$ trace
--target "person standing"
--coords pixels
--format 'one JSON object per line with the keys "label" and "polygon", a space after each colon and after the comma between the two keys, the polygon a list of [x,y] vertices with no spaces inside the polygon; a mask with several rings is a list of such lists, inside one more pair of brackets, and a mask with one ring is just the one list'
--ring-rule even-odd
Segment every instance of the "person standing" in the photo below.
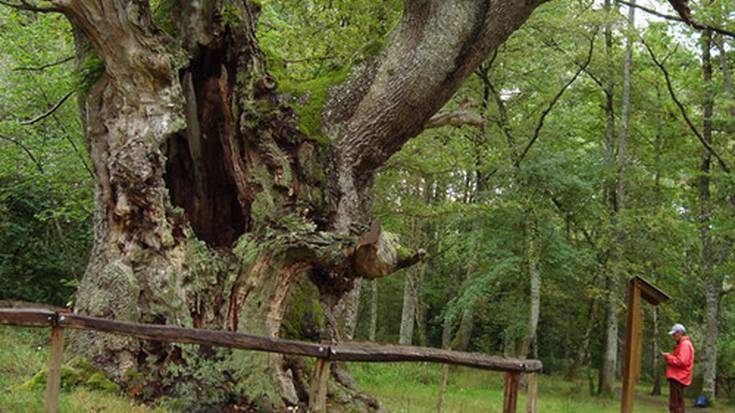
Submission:
{"label": "person standing", "polygon": [[692,374],[694,363],[694,348],[689,337],[687,336],[685,327],[681,324],[675,324],[669,333],[677,343],[673,353],[663,352],[661,354],[667,363],[668,366],[666,374],[669,385],[669,409],[670,413],[685,413],[683,392],[685,388],[691,384],[692,380]]}

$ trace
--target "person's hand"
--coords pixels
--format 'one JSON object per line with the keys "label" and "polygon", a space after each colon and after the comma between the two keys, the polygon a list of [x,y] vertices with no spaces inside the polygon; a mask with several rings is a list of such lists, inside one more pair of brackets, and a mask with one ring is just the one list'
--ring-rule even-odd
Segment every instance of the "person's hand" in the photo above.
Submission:
{"label": "person's hand", "polygon": [[665,358],[668,357],[666,356],[670,354],[667,352],[661,352],[660,355]]}

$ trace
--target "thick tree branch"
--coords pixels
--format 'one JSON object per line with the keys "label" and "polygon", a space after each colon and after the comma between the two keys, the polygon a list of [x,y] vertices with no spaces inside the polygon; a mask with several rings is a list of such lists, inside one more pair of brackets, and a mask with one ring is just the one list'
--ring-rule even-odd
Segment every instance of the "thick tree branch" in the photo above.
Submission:
{"label": "thick tree branch", "polygon": [[361,68],[343,85],[334,89],[326,106],[324,116],[328,134],[334,139],[341,156],[357,175],[370,174],[409,139],[419,133],[432,116],[454,93],[468,75],[497,47],[528,18],[530,14],[541,2],[537,0],[528,2],[519,0],[503,3],[487,2],[482,0],[466,1],[460,8],[456,3],[436,0],[407,1],[405,15],[376,63]]}
{"label": "thick tree branch", "polygon": [[660,13],[652,9],[636,4],[631,3],[623,0],[619,0],[618,2],[629,7],[633,7],[652,15],[668,20],[680,22],[684,23],[698,30],[711,30],[720,34],[735,38],[735,32],[725,29],[697,22],[687,18]]}
{"label": "thick tree branch", "polygon": [[34,118],[26,121],[18,122],[22,125],[31,125],[40,121],[44,119],[54,113],[75,91],[71,91],[67,93],[55,104],[45,113],[41,114]]}
{"label": "thick tree branch", "polygon": [[670,75],[663,62],[659,60],[651,47],[641,38],[642,42],[652,59],[655,65],[660,69],[664,76],[669,93],[680,112],[687,125],[708,152],[712,154],[717,160],[719,165],[725,172],[729,173],[730,169],[726,163],[704,138],[701,133],[688,116],[686,109],[677,96],[673,88]]}
{"label": "thick tree branch", "polygon": [[531,16],[531,12],[545,0],[511,0],[500,2],[489,2],[485,0],[469,0],[458,3],[441,0],[407,0],[403,17],[375,62],[359,64],[344,83],[331,89],[322,116],[323,129],[333,142],[336,163],[335,170],[338,198],[336,229],[347,232],[353,218],[369,216],[366,200],[375,170],[410,139],[419,134],[430,119],[452,96],[463,82],[488,55],[499,46]]}
{"label": "thick tree branch", "polygon": [[39,161],[33,154],[30,149],[18,140],[14,138],[4,135],[0,134],[0,139],[10,142],[22,149],[25,152],[35,165],[39,172],[43,174],[44,170],[42,165]]}
{"label": "thick tree branch", "polygon": [[453,111],[436,114],[424,125],[424,129],[436,128],[446,126],[451,126],[455,127],[468,126],[481,127],[487,124],[487,120],[477,113],[469,110],[456,110],[458,111]]}
{"label": "thick tree branch", "polygon": [[424,250],[411,251],[399,245],[399,241],[395,235],[383,232],[380,224],[377,220],[372,223],[370,230],[364,234],[356,244],[352,255],[354,268],[358,276],[368,278],[377,278],[385,276],[403,268],[413,265],[426,255]]}
{"label": "thick tree branch", "polygon": [[51,67],[63,64],[70,61],[74,59],[74,56],[70,56],[60,60],[50,63],[39,66],[33,67],[17,67],[12,70],[16,71],[41,71]]}

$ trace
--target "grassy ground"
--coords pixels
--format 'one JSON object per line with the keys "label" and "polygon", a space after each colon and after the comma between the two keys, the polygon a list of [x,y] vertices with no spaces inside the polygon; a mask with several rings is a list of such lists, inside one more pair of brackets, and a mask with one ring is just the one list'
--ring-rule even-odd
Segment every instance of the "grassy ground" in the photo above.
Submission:
{"label": "grassy ground", "polygon": [[[0,413],[43,413],[43,385],[27,388],[23,386],[39,371],[45,367],[48,357],[48,331],[44,329],[26,329],[0,326]],[[395,413],[419,413],[435,411],[441,372],[440,365],[410,363],[394,364],[361,364],[352,365],[353,375],[361,389],[376,396],[388,408]],[[444,412],[499,412],[502,401],[502,374],[464,368],[456,368],[451,371]],[[590,397],[585,383],[571,383],[547,376],[540,376],[538,411],[545,413],[611,413],[619,411],[619,401],[615,399],[602,399]],[[95,389],[82,385],[61,391],[61,413],[80,413],[84,412],[105,413],[173,413],[163,408],[153,408],[137,405],[118,392]],[[636,404],[635,413],[666,412],[665,399],[643,396]],[[735,409],[730,405],[708,413],[732,413]],[[520,395],[519,412],[525,411],[525,395]],[[646,389],[641,388],[639,393],[644,394]]]}
{"label": "grassy ground", "polygon": [[[362,390],[375,396],[394,413],[419,413],[436,411],[441,371],[440,365],[411,363],[399,364],[366,364],[353,364],[352,371]],[[501,373],[483,371],[467,368],[452,368],[444,406],[447,413],[479,412],[500,413],[502,407],[503,385],[503,377]],[[605,399],[590,396],[586,382],[570,383],[557,377],[542,375],[539,381],[539,390],[538,411],[544,413],[616,413],[620,411],[620,398]],[[660,413],[668,411],[666,395],[659,397],[647,396],[648,386],[640,386],[634,409],[635,413]],[[735,413],[735,406],[722,406],[717,409],[697,409],[696,413]],[[525,412],[526,404],[525,394],[520,394],[518,412]]]}
{"label": "grassy ground", "polygon": [[[34,375],[45,367],[48,360],[48,330],[0,326],[0,413],[44,413],[44,391],[43,386],[26,387],[22,385],[29,381]],[[60,412],[65,413],[79,413],[83,412],[106,413],[166,413],[161,409],[153,409],[135,405],[121,395],[108,391],[94,390],[81,385],[70,389],[63,390],[60,399]]]}

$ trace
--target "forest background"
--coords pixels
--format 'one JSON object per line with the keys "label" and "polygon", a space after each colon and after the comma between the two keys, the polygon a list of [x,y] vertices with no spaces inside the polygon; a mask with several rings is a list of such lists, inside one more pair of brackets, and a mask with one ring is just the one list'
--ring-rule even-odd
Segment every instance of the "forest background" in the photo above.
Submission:
{"label": "forest background", "polygon": [[[387,231],[398,234],[407,246],[428,251],[426,260],[386,278],[362,281],[344,305],[353,307],[342,322],[348,337],[542,359],[546,373],[571,379],[587,378],[594,393],[612,394],[616,375],[620,375],[626,279],[638,275],[654,283],[672,297],[660,308],[645,307],[644,378],[659,392],[665,368],[657,354],[673,346],[666,333],[675,321],[687,326],[699,353],[693,394],[705,393],[712,399],[735,400],[735,182],[735,91],[731,74],[735,63],[735,37],[726,33],[698,29],[639,10],[618,3],[570,0],[547,3],[470,77],[440,113],[447,115],[404,146],[377,174],[373,209]],[[71,306],[91,249],[94,180],[83,136],[76,93],[89,87],[100,67],[87,60],[75,65],[72,32],[64,16],[33,13],[0,6],[0,253],[0,298]],[[314,133],[325,89],[345,76],[344,69],[381,46],[403,11],[399,0],[263,1],[258,36],[280,90],[293,98],[303,128]],[[306,282],[296,292],[283,328],[285,337],[318,340],[321,334],[319,304]],[[691,2],[693,20],[708,26],[734,31],[735,1]],[[672,15],[665,3],[652,1],[642,5]],[[303,318],[312,319],[312,328],[304,328]],[[166,7],[154,1],[154,11]]]}

